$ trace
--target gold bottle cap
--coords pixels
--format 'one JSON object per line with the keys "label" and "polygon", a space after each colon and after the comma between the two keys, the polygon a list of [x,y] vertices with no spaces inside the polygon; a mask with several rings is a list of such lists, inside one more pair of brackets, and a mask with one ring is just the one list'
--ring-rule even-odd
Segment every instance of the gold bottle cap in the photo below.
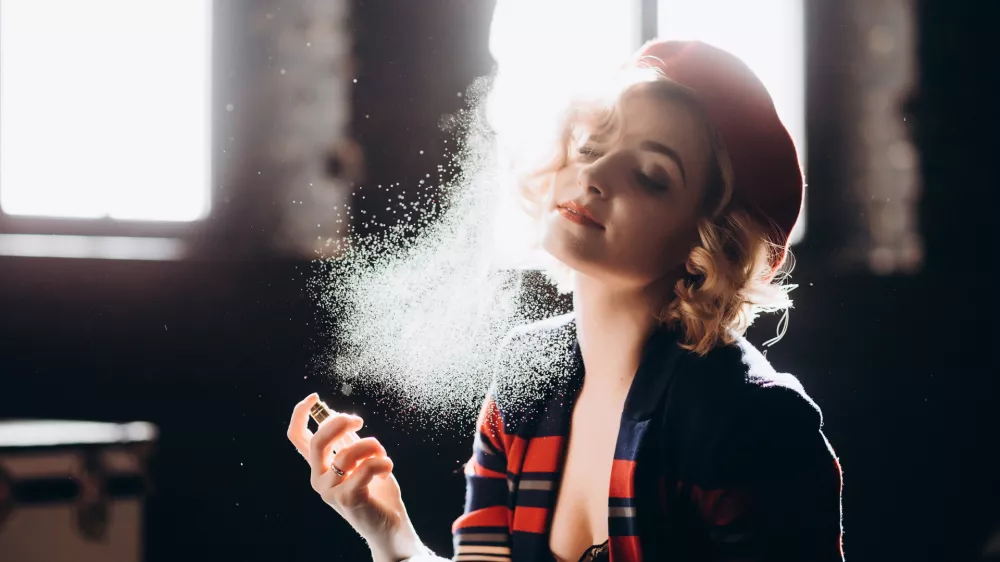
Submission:
{"label": "gold bottle cap", "polygon": [[321,423],[332,414],[326,404],[321,400],[320,400],[310,408],[310,414],[317,424]]}

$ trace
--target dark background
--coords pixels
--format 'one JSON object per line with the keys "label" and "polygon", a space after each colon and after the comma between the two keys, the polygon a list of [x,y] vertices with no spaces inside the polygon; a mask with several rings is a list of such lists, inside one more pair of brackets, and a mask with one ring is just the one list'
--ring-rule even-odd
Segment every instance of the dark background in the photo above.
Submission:
{"label": "dark background", "polygon": [[[175,262],[134,262],[1,257],[0,267],[0,417],[153,421],[162,431],[150,471],[156,487],[148,500],[146,560],[244,560],[367,559],[367,550],[358,537],[309,489],[307,468],[284,437],[288,416],[297,401],[314,390],[367,418],[366,434],[379,436],[393,456],[408,508],[425,543],[450,553],[449,523],[461,512],[464,490],[460,466],[470,451],[471,431],[428,436],[388,425],[378,407],[357,395],[345,400],[315,369],[314,358],[326,341],[319,312],[307,289],[311,263],[235,253],[229,257]],[[813,2],[809,14],[810,216],[815,218],[806,241],[797,248],[795,307],[788,336],[768,354],[777,367],[797,374],[825,412],[826,431],[844,466],[845,549],[849,560],[975,560],[991,530],[1000,522],[1000,418],[994,357],[995,305],[996,115],[995,2],[917,1],[918,85],[903,105],[919,155],[923,187],[920,216],[927,260],[917,275],[883,276],[835,269],[827,258],[836,243],[839,181],[835,145],[820,137],[815,126],[837,118],[827,83],[841,71],[835,9]],[[365,150],[369,184],[420,177],[436,164],[414,158],[415,146],[440,155],[445,135],[436,127],[440,116],[463,106],[456,93],[492,68],[486,45],[491,3],[450,0],[352,3],[359,83],[354,93],[355,137]],[[751,331],[754,342],[769,338],[773,321]]]}

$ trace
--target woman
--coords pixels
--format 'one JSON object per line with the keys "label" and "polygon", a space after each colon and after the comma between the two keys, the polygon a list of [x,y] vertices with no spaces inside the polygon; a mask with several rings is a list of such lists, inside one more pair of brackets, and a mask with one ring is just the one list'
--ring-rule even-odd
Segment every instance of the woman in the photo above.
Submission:
{"label": "woman", "polygon": [[[821,430],[821,414],[794,377],[777,373],[741,335],[759,311],[784,310],[791,304],[777,277],[801,203],[803,184],[794,146],[762,84],[743,63],[730,54],[700,42],[657,42],[646,44],[627,67],[624,84],[607,100],[577,100],[566,114],[555,156],[545,165],[521,176],[522,193],[541,224],[541,245],[554,260],[552,278],[573,290],[574,313],[515,330],[502,349],[495,379],[482,408],[472,457],[467,466],[467,510],[453,525],[456,560],[571,561],[710,560],[841,561],[841,470]],[[331,453],[330,443],[362,425],[359,417],[335,415],[312,436],[305,426],[315,394],[296,406],[288,435],[312,465],[314,489],[369,541],[375,560],[438,559],[423,546],[409,521],[384,447],[370,437]],[[570,362],[569,377],[553,372],[543,395],[527,401],[517,393],[520,377],[529,375],[521,358],[543,348],[556,349]]]}

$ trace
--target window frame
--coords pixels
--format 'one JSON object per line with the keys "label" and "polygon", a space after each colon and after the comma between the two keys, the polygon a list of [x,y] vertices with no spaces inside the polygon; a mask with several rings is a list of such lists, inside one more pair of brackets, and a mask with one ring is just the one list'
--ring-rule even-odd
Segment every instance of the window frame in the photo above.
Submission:
{"label": "window frame", "polygon": [[[166,238],[183,243],[187,242],[219,219],[220,190],[219,185],[220,170],[217,157],[219,143],[220,95],[226,89],[218,73],[220,66],[220,54],[226,51],[219,46],[229,31],[220,13],[220,6],[218,0],[209,0],[211,36],[208,55],[209,75],[208,109],[209,131],[208,147],[210,151],[209,164],[208,212],[201,218],[189,221],[141,220],[130,219],[62,217],[38,215],[10,215],[0,207],[0,237],[11,235],[33,235],[132,238]],[[3,88],[2,70],[0,72],[0,96]],[[0,0],[0,18],[3,11],[3,2]]]}

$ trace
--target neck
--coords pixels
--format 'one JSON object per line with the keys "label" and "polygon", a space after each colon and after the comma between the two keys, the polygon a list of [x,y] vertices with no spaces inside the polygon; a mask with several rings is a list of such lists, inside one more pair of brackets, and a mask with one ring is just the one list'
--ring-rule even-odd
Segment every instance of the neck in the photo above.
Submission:
{"label": "neck", "polygon": [[615,287],[574,271],[575,279],[573,301],[578,340],[585,369],[585,385],[606,391],[625,390],[629,387],[641,360],[644,345],[657,326],[657,321],[653,315],[648,291],[642,288],[629,288]]}

